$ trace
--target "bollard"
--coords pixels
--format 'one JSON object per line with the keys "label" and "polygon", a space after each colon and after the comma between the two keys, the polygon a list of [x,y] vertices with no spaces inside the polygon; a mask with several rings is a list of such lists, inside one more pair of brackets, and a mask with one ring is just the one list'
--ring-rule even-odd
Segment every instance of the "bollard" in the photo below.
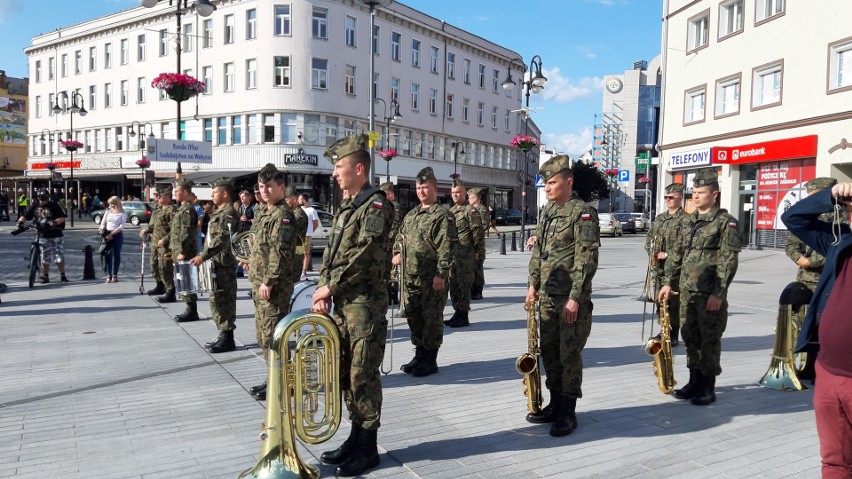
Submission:
{"label": "bollard", "polygon": [[91,245],[87,245],[83,248],[84,258],[84,268],[83,279],[88,280],[97,279],[95,275],[95,270],[93,260],[93,248]]}
{"label": "bollard", "polygon": [[517,251],[517,243],[516,232],[514,231],[512,232],[511,251]]}
{"label": "bollard", "polygon": [[501,238],[500,253],[498,254],[502,255],[506,255],[506,235],[507,234],[504,233],[500,234]]}

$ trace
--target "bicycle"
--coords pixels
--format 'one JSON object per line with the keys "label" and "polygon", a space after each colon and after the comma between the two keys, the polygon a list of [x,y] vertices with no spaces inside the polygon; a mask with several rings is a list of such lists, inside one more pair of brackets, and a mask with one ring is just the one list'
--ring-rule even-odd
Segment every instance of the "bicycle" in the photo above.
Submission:
{"label": "bicycle", "polygon": [[25,226],[21,225],[15,230],[10,233],[14,236],[16,236],[27,231],[34,229],[36,230],[36,236],[31,244],[29,260],[29,271],[28,284],[31,289],[34,287],[36,275],[41,268],[41,262],[42,246],[40,241],[42,237],[42,232],[47,226],[45,221],[37,221]]}

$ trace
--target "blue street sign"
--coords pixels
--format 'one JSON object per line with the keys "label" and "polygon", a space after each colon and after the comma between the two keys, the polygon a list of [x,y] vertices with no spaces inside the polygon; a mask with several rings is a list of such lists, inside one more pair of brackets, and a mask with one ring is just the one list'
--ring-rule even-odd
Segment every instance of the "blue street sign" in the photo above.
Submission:
{"label": "blue street sign", "polygon": [[535,186],[537,188],[544,188],[545,186],[545,184],[543,180],[540,175],[536,175]]}
{"label": "blue street sign", "polygon": [[629,182],[630,180],[630,171],[626,169],[621,169],[623,170],[619,170],[618,179],[619,182]]}

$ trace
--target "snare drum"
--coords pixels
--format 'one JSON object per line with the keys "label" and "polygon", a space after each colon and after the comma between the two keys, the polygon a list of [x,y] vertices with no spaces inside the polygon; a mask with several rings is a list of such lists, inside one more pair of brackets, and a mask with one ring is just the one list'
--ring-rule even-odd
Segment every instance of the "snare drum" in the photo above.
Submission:
{"label": "snare drum", "polygon": [[316,290],[317,284],[315,281],[309,280],[299,281],[295,286],[291,296],[289,313],[291,312],[303,309],[311,309],[313,306],[313,296]]}
{"label": "snare drum", "polygon": [[174,280],[176,293],[182,297],[187,295],[198,294],[208,294],[216,291],[216,280],[212,260],[204,261],[200,266],[194,266],[187,261],[183,261],[179,262],[174,265]]}

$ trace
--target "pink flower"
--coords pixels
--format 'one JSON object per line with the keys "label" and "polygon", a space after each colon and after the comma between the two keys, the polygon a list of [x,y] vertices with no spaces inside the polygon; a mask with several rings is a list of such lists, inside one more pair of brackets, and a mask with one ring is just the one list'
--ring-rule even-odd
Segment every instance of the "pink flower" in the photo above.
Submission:
{"label": "pink flower", "polygon": [[64,141],[60,141],[60,145],[65,148],[69,151],[75,151],[80,148],[84,146],[81,142],[74,140],[62,140]]}
{"label": "pink flower", "polygon": [[386,160],[391,160],[397,156],[398,156],[396,150],[392,150],[388,149],[389,150],[377,150],[376,152],[378,155]]}
{"label": "pink flower", "polygon": [[533,137],[525,135],[519,135],[512,140],[511,145],[520,149],[525,152],[530,150],[536,146],[540,145],[539,140]]}
{"label": "pink flower", "polygon": [[173,73],[161,73],[152,81],[151,86],[158,89],[167,90],[177,86],[181,86],[188,89],[193,90],[198,94],[206,92],[206,87],[205,83],[189,75]]}
{"label": "pink flower", "polygon": [[151,162],[148,160],[144,158],[137,160],[136,163],[140,168],[146,168],[150,166]]}

